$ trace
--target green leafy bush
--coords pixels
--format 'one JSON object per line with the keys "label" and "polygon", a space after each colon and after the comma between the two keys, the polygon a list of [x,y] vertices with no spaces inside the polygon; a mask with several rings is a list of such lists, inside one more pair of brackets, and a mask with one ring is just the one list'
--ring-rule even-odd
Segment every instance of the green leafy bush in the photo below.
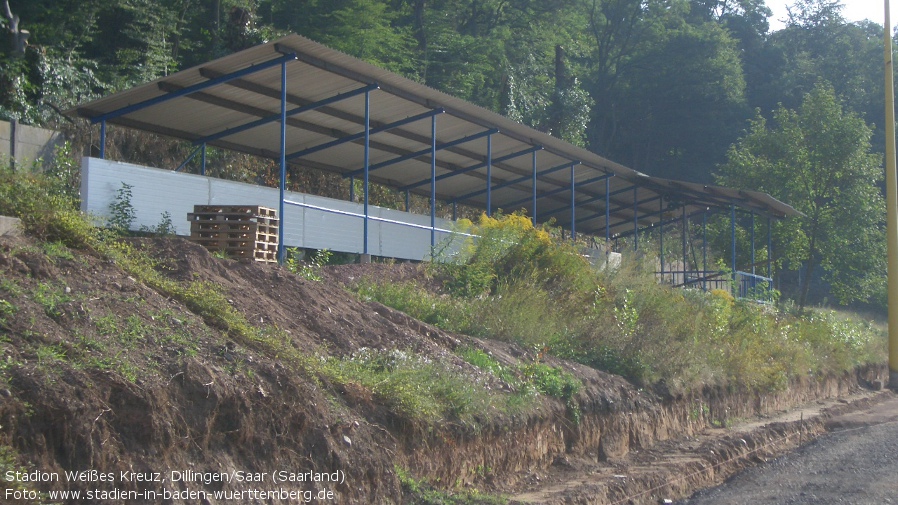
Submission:
{"label": "green leafy bush", "polygon": [[697,390],[709,384],[768,391],[783,390],[792,379],[810,374],[841,373],[857,365],[884,360],[885,337],[871,324],[841,319],[826,313],[796,314],[746,300],[735,300],[727,291],[706,292],[659,286],[651,259],[626,258],[619,269],[596,271],[568,244],[556,244],[547,230],[533,228],[522,215],[483,218],[480,225],[461,226],[464,230],[480,236],[436,249],[441,252],[428,270],[442,284],[443,293],[428,290],[424,285],[362,282],[357,288],[365,299],[373,299],[445,329],[480,337],[516,342],[526,348],[542,348],[551,354],[624,376],[640,386],[664,381],[671,391]]}

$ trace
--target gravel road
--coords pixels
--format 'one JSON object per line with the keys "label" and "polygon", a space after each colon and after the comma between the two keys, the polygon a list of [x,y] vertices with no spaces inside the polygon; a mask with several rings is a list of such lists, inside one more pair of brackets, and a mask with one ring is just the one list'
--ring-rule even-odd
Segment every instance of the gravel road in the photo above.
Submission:
{"label": "gravel road", "polygon": [[898,401],[892,399],[869,410],[844,416],[830,421],[832,431],[806,446],[788,455],[745,471],[721,486],[700,492],[689,499],[677,503],[683,505],[813,504],[898,504]]}

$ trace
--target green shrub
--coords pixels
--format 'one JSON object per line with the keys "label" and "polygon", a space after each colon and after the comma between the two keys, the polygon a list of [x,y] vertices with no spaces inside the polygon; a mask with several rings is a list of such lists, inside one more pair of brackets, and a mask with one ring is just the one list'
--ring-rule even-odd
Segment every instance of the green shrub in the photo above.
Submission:
{"label": "green shrub", "polygon": [[129,232],[136,218],[136,210],[131,203],[133,186],[122,181],[121,187],[117,190],[112,202],[109,205],[109,210],[108,227],[121,234],[125,234]]}
{"label": "green shrub", "polygon": [[302,252],[297,248],[288,248],[284,265],[291,273],[307,280],[318,281],[322,281],[321,269],[328,264],[332,256],[331,250],[323,249],[319,250],[314,253],[308,261],[301,261]]}
{"label": "green shrub", "polygon": [[492,410],[498,406],[499,401],[488,389],[477,384],[473,379],[450,365],[408,351],[398,350],[377,350],[363,348],[344,359],[332,358],[327,361],[326,370],[331,379],[340,383],[355,382],[371,390],[378,400],[408,420],[428,424],[437,423],[448,420],[461,420],[474,425],[478,419],[488,418]]}

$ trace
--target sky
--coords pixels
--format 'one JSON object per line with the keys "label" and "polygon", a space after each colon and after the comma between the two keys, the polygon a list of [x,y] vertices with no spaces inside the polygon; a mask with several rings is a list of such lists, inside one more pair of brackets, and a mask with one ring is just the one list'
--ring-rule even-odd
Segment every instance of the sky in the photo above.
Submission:
{"label": "sky", "polygon": [[[884,17],[884,0],[840,0],[843,6],[842,13],[845,18],[850,21],[857,21],[868,19],[882,25]],[[792,5],[795,1],[779,0],[766,0],[766,4],[773,12],[773,16],[769,19],[771,30],[777,30],[783,28],[784,24],[781,20],[787,19],[787,6]],[[890,22],[894,25],[898,19],[898,0],[891,0],[890,9]]]}

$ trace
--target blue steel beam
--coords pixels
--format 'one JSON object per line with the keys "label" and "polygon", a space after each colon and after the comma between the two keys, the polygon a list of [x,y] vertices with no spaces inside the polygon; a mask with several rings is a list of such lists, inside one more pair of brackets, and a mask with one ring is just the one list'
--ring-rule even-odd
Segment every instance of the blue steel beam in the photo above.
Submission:
{"label": "blue steel beam", "polygon": [[[286,116],[292,116],[311,111],[322,107],[378,89],[378,85],[373,84],[299,107],[294,108],[286,112]],[[282,116],[278,113],[238,126],[230,128],[220,132],[194,141],[194,145],[210,142],[270,123],[280,121]]]}
{"label": "blue steel beam", "polygon": [[[615,214],[624,210],[630,209],[633,205],[628,203],[628,204],[619,206],[613,209],[608,210],[608,214]],[[586,205],[597,201],[604,200],[604,196],[596,196],[577,203],[581,205]],[[656,196],[637,202],[637,205],[641,205],[649,203],[661,198],[659,196]],[[560,207],[552,211],[549,211],[548,215],[553,215],[565,211],[568,207]],[[592,220],[601,215],[600,213],[593,216],[580,219],[576,222],[581,223],[587,221]],[[602,179],[592,179],[578,184],[580,185],[596,182]],[[656,214],[654,212],[649,214],[643,214],[640,216],[651,216]]]}
{"label": "blue steel beam", "polygon": [[576,240],[576,183],[575,178],[576,174],[575,170],[576,164],[570,164],[570,188],[571,192],[570,196],[571,210],[571,239],[572,241]]}
{"label": "blue steel beam", "polygon": [[[503,188],[524,182],[533,178],[530,174],[522,177],[493,186],[493,190],[503,189]],[[565,163],[536,173],[539,176],[545,175],[569,168],[571,163]],[[484,194],[486,189],[479,190],[468,193],[455,198],[454,201],[463,201],[470,198]]]}
{"label": "blue steel beam", "polygon": [[285,158],[286,148],[286,105],[287,83],[286,61],[282,61],[281,66],[281,90],[280,113],[279,163],[280,173],[279,188],[278,235],[277,258],[278,262],[283,264],[285,260],[285,230],[284,205],[286,186],[286,169],[287,163]]}
{"label": "blue steel beam", "polygon": [[363,246],[363,253],[366,257],[369,253],[369,212],[370,180],[369,176],[370,170],[370,132],[371,134],[370,121],[371,117],[370,112],[370,92],[365,92],[364,113],[365,120],[364,129],[364,146],[363,169],[364,209]]}
{"label": "blue steel beam", "polygon": [[[389,130],[443,113],[443,109],[435,109],[415,116],[411,116],[401,120],[374,128],[367,128],[363,131],[358,133],[352,134],[309,148],[289,154],[286,158],[290,160],[305,156],[333,147],[365,138],[369,138],[373,134],[381,133]],[[362,175],[365,169],[364,168],[354,171],[348,174],[344,174],[344,178]]]}
{"label": "blue steel beam", "polygon": [[[610,221],[610,179],[606,179],[605,184],[605,222],[606,224],[605,228],[606,250],[609,245],[608,243],[610,240],[610,227],[607,225]],[[607,263],[607,253],[606,255],[606,265]]]}
{"label": "blue steel beam", "polygon": [[100,129],[100,150],[99,155],[100,159],[105,159],[105,152],[107,132],[106,129],[106,121],[102,119]]}
{"label": "blue steel beam", "polygon": [[[430,154],[432,149],[429,146],[428,148],[406,154],[394,159],[385,161],[371,166],[368,168],[371,171],[383,168],[398,163]],[[499,131],[492,129],[477,134],[462,138],[439,145],[436,149],[438,151],[446,149],[490,135]],[[343,175],[344,178],[353,176],[361,171],[356,170]],[[411,189],[410,186],[396,188],[400,191]],[[429,182],[429,178],[425,183]]]}
{"label": "blue steel beam", "polygon": [[204,146],[200,146],[195,149],[191,153],[174,171],[178,172],[185,167],[188,163],[194,159],[196,155],[200,153],[200,151],[204,149]]}
{"label": "blue steel beam", "polygon": [[[639,231],[645,230],[657,226],[663,226],[681,221],[682,217],[676,217],[665,221],[661,221],[639,228]],[[706,210],[699,210],[686,215],[690,219],[707,212]],[[634,232],[632,230],[616,234],[616,238],[620,238],[628,236]],[[656,212],[645,214],[642,217],[649,217],[659,214]],[[626,223],[627,221],[622,221],[615,224],[614,226]],[[597,216],[594,216],[589,219],[593,219]]]}
{"label": "blue steel beam", "polygon": [[[608,215],[612,214],[616,214],[622,211],[634,208],[633,204],[628,204],[626,205],[622,205],[613,209],[609,209],[607,213]],[[635,202],[635,207],[636,207],[650,203],[661,198],[661,196],[655,196],[650,198]],[[637,218],[643,218],[658,215],[658,212],[651,212],[649,213],[645,213],[639,214]],[[612,228],[631,221],[628,217],[626,220],[622,220],[612,224]],[[580,222],[591,220],[601,216],[597,214],[592,217],[581,219]],[[629,233],[621,233],[617,236],[625,236]],[[635,218],[633,222],[635,223]]]}
{"label": "blue steel beam", "polygon": [[[566,185],[559,188],[540,194],[538,198],[546,198],[570,190],[570,185]],[[583,186],[604,180],[613,176],[613,174],[605,174],[605,175],[587,180],[579,183],[578,186]],[[531,196],[511,202],[505,204],[505,206],[509,208],[518,206],[531,200]],[[549,212],[550,215],[557,213],[564,209],[564,208]],[[584,204],[593,201],[591,198],[590,200],[579,203]],[[564,165],[564,168],[568,168],[571,166],[569,163]]]}
{"label": "blue steel beam", "polygon": [[431,248],[435,247],[435,234],[436,190],[436,116],[431,117],[431,183],[430,204],[431,238]]}
{"label": "blue steel beam", "polygon": [[[497,158],[492,159],[488,162],[483,162],[438,176],[437,181],[444,180],[459,175],[465,174],[490,165],[503,162],[515,158],[541,150],[542,146],[535,146],[530,148]],[[399,189],[411,189],[428,184],[430,180],[421,180],[405,186]],[[481,194],[487,192],[487,189],[480,190]]]}
{"label": "blue steel beam", "polygon": [[532,224],[535,226],[537,223],[537,181],[538,177],[536,157],[535,151],[532,155],[532,205],[531,214]]}
{"label": "blue steel beam", "polygon": [[[487,170],[486,179],[486,215],[490,218],[492,209],[491,200],[491,196],[492,176],[491,172],[492,168],[492,136],[487,136],[487,157],[486,166]],[[468,167],[464,172],[470,171],[472,167]]]}
{"label": "blue steel beam", "polygon": [[105,121],[119,117],[177,98],[182,97],[206,89],[264,70],[281,65],[296,59],[296,53],[291,53],[280,57],[234,72],[190,86],[150,99],[90,118],[92,124]]}

